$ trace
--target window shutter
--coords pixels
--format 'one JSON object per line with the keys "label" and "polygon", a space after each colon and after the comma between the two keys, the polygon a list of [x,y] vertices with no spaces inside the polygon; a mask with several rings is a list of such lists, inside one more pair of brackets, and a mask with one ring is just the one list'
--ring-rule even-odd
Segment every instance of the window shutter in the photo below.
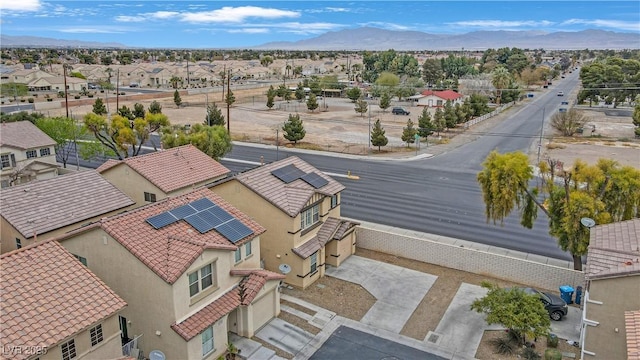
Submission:
{"label": "window shutter", "polygon": [[11,162],[11,166],[15,168],[16,167],[16,163],[15,156],[12,152],[12,154],[10,154]]}

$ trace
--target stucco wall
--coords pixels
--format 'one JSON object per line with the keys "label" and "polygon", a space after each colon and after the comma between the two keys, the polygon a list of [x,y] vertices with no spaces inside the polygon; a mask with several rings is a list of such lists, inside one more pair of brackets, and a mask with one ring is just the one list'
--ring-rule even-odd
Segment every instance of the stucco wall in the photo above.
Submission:
{"label": "stucco wall", "polygon": [[152,193],[156,195],[156,202],[167,197],[165,193],[135,171],[125,164],[120,164],[104,171],[101,174],[106,180],[122,191],[135,201],[138,206],[148,204],[144,198],[144,192]]}
{"label": "stucco wall", "polygon": [[[589,289],[589,301],[586,305],[586,319],[598,322],[598,326],[587,326],[585,330],[584,349],[597,354],[594,356],[586,355],[585,359],[626,359],[627,351],[624,312],[627,311],[640,309],[640,276],[633,276],[596,280],[592,280]],[[595,302],[602,302],[601,305]]]}
{"label": "stucco wall", "polygon": [[357,247],[378,251],[403,257],[469,272],[529,285],[538,288],[557,291],[560,285],[569,285],[575,288],[584,284],[584,276],[582,272],[523,259],[466,248],[421,238],[412,237],[360,226],[356,230],[356,237]]}

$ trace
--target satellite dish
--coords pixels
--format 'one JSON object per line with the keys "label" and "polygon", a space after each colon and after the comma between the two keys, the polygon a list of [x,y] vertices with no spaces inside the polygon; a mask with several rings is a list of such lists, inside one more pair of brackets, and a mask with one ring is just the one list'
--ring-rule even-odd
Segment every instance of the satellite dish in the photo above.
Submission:
{"label": "satellite dish", "polygon": [[159,350],[152,350],[149,354],[149,360],[165,360],[166,358],[163,352]]}
{"label": "satellite dish", "polygon": [[291,267],[287,264],[282,264],[278,266],[281,273],[285,275],[289,273],[291,271]]}
{"label": "satellite dish", "polygon": [[591,228],[596,225],[596,222],[592,219],[587,217],[583,217],[580,221],[582,225],[588,228]]}

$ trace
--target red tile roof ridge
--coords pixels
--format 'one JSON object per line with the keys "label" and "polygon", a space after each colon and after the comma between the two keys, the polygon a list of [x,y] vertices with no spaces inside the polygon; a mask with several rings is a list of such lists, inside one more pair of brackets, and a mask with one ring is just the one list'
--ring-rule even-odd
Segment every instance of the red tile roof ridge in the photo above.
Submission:
{"label": "red tile roof ridge", "polygon": [[171,325],[172,329],[185,340],[189,341],[199,334],[205,329],[232,311],[240,305],[240,291],[237,285],[198,311],[179,323],[175,323]]}
{"label": "red tile roof ridge", "polygon": [[258,268],[256,269],[230,269],[230,275],[235,276],[247,276],[253,274],[266,278],[268,280],[285,279],[287,276],[265,269]]}

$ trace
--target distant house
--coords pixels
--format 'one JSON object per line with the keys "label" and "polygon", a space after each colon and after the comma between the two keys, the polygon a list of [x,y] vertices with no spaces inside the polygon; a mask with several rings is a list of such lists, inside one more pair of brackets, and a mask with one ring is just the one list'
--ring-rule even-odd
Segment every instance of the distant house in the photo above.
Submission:
{"label": "distant house", "polygon": [[640,312],[640,218],[625,221],[591,227],[586,269],[586,288],[583,307],[582,351],[582,359],[627,359],[629,351],[637,353],[640,340],[636,326],[636,313]]}
{"label": "distant house", "polygon": [[118,314],[126,307],[127,303],[71,254],[55,241],[47,241],[22,249],[4,254],[0,258],[2,265],[2,278],[0,282],[0,305],[2,309],[0,313],[2,348],[1,359],[10,359],[68,360],[75,359],[115,359],[122,358],[122,344],[120,335]]}
{"label": "distant house", "polygon": [[286,282],[297,287],[305,288],[324,275],[326,264],[338,266],[355,252],[355,228],[357,223],[340,218],[340,207],[341,193],[345,187],[298,157],[293,156],[285,159],[244,172],[230,179],[214,184],[211,189],[266,227],[268,231],[261,237],[261,253],[265,268],[272,271],[286,273]]}
{"label": "distant house", "polygon": [[420,95],[412,96],[411,99],[415,102],[417,106],[424,106],[431,110],[429,111],[434,113],[437,108],[443,108],[447,101],[449,101],[454,105],[459,103],[462,104],[464,96],[452,90],[435,91],[431,90],[424,90]]}
{"label": "distant house", "polygon": [[[48,77],[41,77],[27,83],[27,87],[28,87],[30,91],[65,91],[65,76],[50,76]],[[68,91],[80,91],[84,88],[86,89],[88,85],[87,80],[75,77],[71,77],[67,76],[66,81],[66,87]]]}
{"label": "distant house", "polygon": [[169,198],[102,220],[98,223],[75,231],[58,240],[73,253],[86,259],[87,266],[127,301],[128,307],[122,312],[121,327],[123,337],[134,342],[146,354],[153,350],[160,350],[170,359],[216,359],[226,351],[229,331],[250,338],[257,330],[280,313],[278,285],[284,276],[260,268],[260,236],[266,231],[262,226],[206,188],[186,194]]}
{"label": "distant house", "polygon": [[45,180],[37,181],[5,189],[0,192],[0,253],[6,252],[57,236],[96,221],[103,217],[120,212],[134,205],[134,201],[103,178],[96,172],[92,170],[68,174]]}
{"label": "distant house", "polygon": [[133,199],[138,205],[158,201],[169,196],[174,196],[186,193],[204,185],[224,178],[231,171],[192,145],[186,145],[178,147],[159,151],[122,160],[109,160],[96,169],[102,176]]}
{"label": "distant house", "polygon": [[56,160],[55,141],[29,121],[20,121],[0,124],[0,183],[2,188],[24,183],[34,180],[48,179],[57,176],[59,167]]}

